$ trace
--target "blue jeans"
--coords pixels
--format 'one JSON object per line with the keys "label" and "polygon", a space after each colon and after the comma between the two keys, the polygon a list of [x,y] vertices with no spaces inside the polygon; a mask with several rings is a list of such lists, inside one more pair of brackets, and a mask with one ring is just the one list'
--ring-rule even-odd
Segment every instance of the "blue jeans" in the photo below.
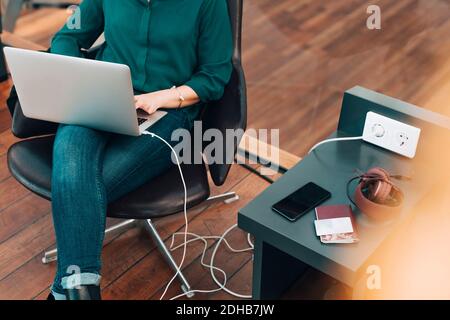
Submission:
{"label": "blue jeans", "polygon": [[[76,285],[98,284],[100,280],[101,253],[105,227],[107,204],[122,197],[151,179],[161,174],[172,166],[170,149],[158,139],[146,135],[135,137],[108,133],[73,125],[60,125],[57,132],[53,152],[52,195],[52,211],[58,251],[58,267],[52,291],[63,294],[72,282],[70,275],[75,273],[78,278]],[[171,133],[178,128],[191,129],[191,122],[183,110],[170,110],[168,114],[149,129],[171,143]]]}

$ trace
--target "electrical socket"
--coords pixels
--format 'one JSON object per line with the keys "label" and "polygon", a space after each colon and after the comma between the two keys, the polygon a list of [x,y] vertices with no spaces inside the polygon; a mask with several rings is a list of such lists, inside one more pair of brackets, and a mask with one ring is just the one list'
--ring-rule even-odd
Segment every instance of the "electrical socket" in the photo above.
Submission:
{"label": "electrical socket", "polygon": [[381,115],[373,112],[367,112],[363,135],[363,140],[388,150],[410,158],[414,158],[419,140],[421,129]]}

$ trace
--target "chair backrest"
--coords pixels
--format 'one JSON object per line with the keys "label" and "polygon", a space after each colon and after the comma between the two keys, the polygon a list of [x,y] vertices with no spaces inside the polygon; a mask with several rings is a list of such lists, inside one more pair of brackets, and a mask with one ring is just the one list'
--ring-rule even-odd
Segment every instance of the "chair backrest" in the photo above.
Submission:
{"label": "chair backrest", "polygon": [[[246,130],[247,118],[247,101],[245,77],[241,63],[242,15],[243,17],[243,0],[227,0],[230,18],[232,27],[234,51],[232,60],[233,66],[233,71],[229,82],[225,88],[222,98],[209,104],[202,116],[202,124],[203,130],[214,129],[219,130],[225,139],[228,128],[237,132]],[[217,185],[223,185],[231,167],[231,161],[234,159],[241,136],[239,136],[233,141],[224,141],[222,153],[225,157],[221,163],[209,163],[208,166],[213,182]],[[209,143],[204,143],[205,148]]]}

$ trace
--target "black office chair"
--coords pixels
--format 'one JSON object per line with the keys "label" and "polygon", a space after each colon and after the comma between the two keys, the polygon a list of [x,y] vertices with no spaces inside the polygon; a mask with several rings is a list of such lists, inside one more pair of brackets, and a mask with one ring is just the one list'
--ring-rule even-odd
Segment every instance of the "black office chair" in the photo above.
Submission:
{"label": "black office chair", "polygon": [[[159,249],[174,271],[177,267],[176,263],[154,226],[151,220],[178,213],[183,211],[184,199],[184,190],[179,175],[178,169],[175,165],[172,169],[115,202],[110,204],[108,208],[108,217],[126,219],[128,220],[105,230],[109,233],[129,227],[140,221],[148,230]],[[241,40],[243,0],[228,0],[229,11],[233,29],[234,46],[232,75],[222,98],[218,101],[212,102],[205,110],[201,118],[204,130],[211,129],[218,129],[225,137],[226,129],[245,130],[247,118],[246,89],[244,74],[241,64]],[[43,198],[51,200],[51,189],[52,149],[55,135],[48,135],[18,142],[10,147],[7,159],[10,172],[22,185]],[[211,196],[208,182],[206,165],[202,164],[182,165],[188,191],[188,209],[205,202],[230,201],[238,198],[234,192]],[[222,185],[225,181],[231,166],[228,162],[224,164],[212,164],[208,165],[211,178],[216,185]],[[15,114],[21,111],[20,107],[16,105],[12,129],[16,136],[25,137],[18,131],[33,132],[33,128],[21,128],[20,117]],[[43,260],[44,264],[57,259],[57,253],[56,249],[45,253]],[[182,289],[185,293],[191,289],[188,282],[182,273],[178,273]],[[235,147],[232,159],[237,153]],[[223,146],[225,155],[227,146]],[[33,125],[41,122],[35,121]],[[48,127],[48,122],[43,124]]]}

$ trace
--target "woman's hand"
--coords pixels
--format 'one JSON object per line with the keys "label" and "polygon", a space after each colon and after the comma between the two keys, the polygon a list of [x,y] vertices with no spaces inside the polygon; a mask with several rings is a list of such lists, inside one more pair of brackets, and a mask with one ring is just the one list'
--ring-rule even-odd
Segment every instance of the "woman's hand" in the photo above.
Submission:
{"label": "woman's hand", "polygon": [[135,103],[136,109],[141,109],[148,113],[148,114],[152,114],[158,110],[159,108],[168,107],[170,103],[170,101],[174,99],[174,93],[169,90],[160,90],[162,91],[157,91],[145,94],[135,96]]}
{"label": "woman's hand", "polygon": [[[150,114],[154,113],[160,108],[175,108],[186,107],[194,104],[200,101],[198,96],[195,91],[187,86],[185,85],[180,87],[157,91],[145,94],[135,96],[135,103],[136,109],[141,109],[145,111]],[[184,100],[180,102],[180,94],[184,99]]]}

